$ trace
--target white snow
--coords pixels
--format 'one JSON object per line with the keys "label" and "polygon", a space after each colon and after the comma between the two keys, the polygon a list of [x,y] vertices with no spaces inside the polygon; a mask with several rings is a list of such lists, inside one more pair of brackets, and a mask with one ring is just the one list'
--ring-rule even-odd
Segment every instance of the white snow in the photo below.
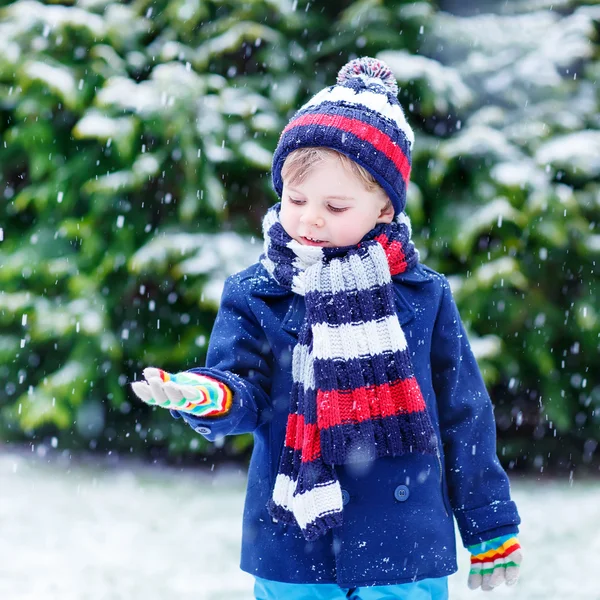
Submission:
{"label": "white snow", "polygon": [[112,138],[128,137],[134,133],[135,125],[133,119],[124,117],[120,118],[115,118],[109,117],[95,110],[92,110],[85,114],[75,126],[73,132],[77,138],[94,138],[106,141]]}
{"label": "white snow", "polygon": [[11,32],[7,24],[0,25],[0,55],[2,56],[2,60],[5,65],[11,64],[12,65],[16,65],[21,55],[21,50],[18,44],[10,40],[10,36]]}
{"label": "white snow", "polygon": [[600,176],[600,131],[586,130],[553,138],[538,149],[535,160],[541,165],[549,164],[558,169],[562,168],[571,172],[580,172],[587,178],[594,178]]}
{"label": "white snow", "polygon": [[378,53],[377,57],[384,61],[390,68],[398,81],[399,85],[411,83],[417,80],[424,80],[434,96],[433,100],[439,112],[449,111],[450,105],[460,108],[464,108],[474,100],[473,94],[463,80],[457,69],[443,65],[439,62],[423,56],[413,55],[403,51],[386,51]]}
{"label": "white snow", "polygon": [[480,266],[475,270],[473,279],[477,281],[478,286],[488,287],[501,278],[506,277],[514,286],[525,290],[528,285],[526,278],[522,275],[517,262],[512,258],[507,256],[489,262]]}
{"label": "white snow", "polygon": [[600,234],[596,234],[594,235],[590,235],[586,240],[586,245],[589,251],[595,253],[600,253]]}
{"label": "white snow", "polygon": [[75,78],[71,72],[65,66],[54,66],[46,62],[36,61],[29,61],[24,64],[23,70],[30,79],[40,81],[58,94],[68,106],[75,107],[77,100],[77,86]]}
{"label": "white snow", "polygon": [[495,335],[491,334],[482,337],[478,337],[470,335],[469,338],[471,348],[476,359],[478,360],[495,357],[499,355],[502,349],[502,339]]}
{"label": "white snow", "polygon": [[240,152],[248,163],[263,169],[268,170],[271,168],[272,156],[271,152],[252,140],[241,143],[240,148]]}
{"label": "white snow", "polygon": [[227,276],[242,270],[256,261],[262,251],[262,244],[253,244],[250,238],[243,237],[233,232],[223,232],[214,234],[204,233],[195,234],[176,232],[158,233],[144,246],[137,251],[130,260],[130,268],[134,273],[146,270],[166,270],[168,262],[180,260],[173,269],[176,277],[184,275],[192,276],[209,275],[209,279],[203,287],[203,302],[217,306],[220,299],[224,282]]}
{"label": "white snow", "polygon": [[[118,468],[109,456],[98,466],[72,463],[62,454],[40,445],[31,454],[0,453],[0,521],[4,524],[0,541],[0,597],[15,600],[99,600],[107,598],[143,598],[147,600],[251,600],[253,578],[238,569],[245,476],[239,471],[222,469],[201,471],[151,468],[121,459]],[[600,481],[538,479],[512,479],[513,494],[523,520],[520,537],[525,552],[521,580],[515,588],[500,587],[492,596],[517,600],[592,600],[598,598],[597,557],[600,550]],[[454,600],[475,600],[489,595],[470,591],[466,586],[469,556],[459,543],[459,572],[450,578],[450,597]]]}
{"label": "white snow", "polygon": [[447,141],[442,143],[440,149],[440,156],[449,160],[453,158],[469,156],[469,158],[490,156],[497,160],[502,160],[510,162],[522,160],[523,157],[517,147],[509,143],[501,132],[486,126],[480,125],[473,125]]}
{"label": "white snow", "polygon": [[518,162],[502,162],[493,166],[491,170],[491,176],[499,184],[509,187],[518,187],[522,189],[542,189],[548,185],[548,176],[540,169],[536,167],[532,160],[524,159]]}
{"label": "white snow", "polygon": [[157,92],[149,85],[145,82],[138,85],[133,81],[124,77],[112,77],[96,95],[96,102],[98,106],[105,107],[113,107],[122,109],[132,110],[141,113],[160,110],[161,106],[160,100],[157,96]]}
{"label": "white snow", "polygon": [[600,7],[580,7],[570,15],[563,17],[553,10],[540,10],[518,15],[484,14],[463,18],[441,12],[435,15],[434,24],[426,40],[433,52],[439,53],[437,47],[443,46],[444,62],[454,66],[467,85],[474,89],[484,90],[493,95],[502,94],[505,101],[510,99],[515,106],[522,106],[527,101],[556,96],[563,82],[563,71],[569,69],[583,59],[591,57],[594,50],[590,39],[594,38],[595,22],[600,12]]}
{"label": "white snow", "polygon": [[68,27],[87,29],[92,37],[101,38],[106,34],[106,28],[103,19],[99,16],[77,7],[57,6],[48,6],[32,0],[22,0],[9,6],[5,10],[7,16],[15,22],[16,28],[15,33],[31,30],[36,22],[43,22],[51,29],[62,29]]}
{"label": "white snow", "polygon": [[0,292],[0,311],[7,311],[11,313],[23,312],[26,308],[30,306],[31,300],[31,295],[27,292],[18,292],[12,293],[4,292]]}
{"label": "white snow", "polygon": [[505,197],[498,197],[483,205],[475,210],[471,210],[470,214],[461,224],[459,234],[454,241],[454,246],[463,254],[469,253],[474,240],[480,233],[488,233],[495,227],[501,227],[504,221],[509,221],[514,223],[521,227],[526,224],[525,219],[521,213],[515,209]]}

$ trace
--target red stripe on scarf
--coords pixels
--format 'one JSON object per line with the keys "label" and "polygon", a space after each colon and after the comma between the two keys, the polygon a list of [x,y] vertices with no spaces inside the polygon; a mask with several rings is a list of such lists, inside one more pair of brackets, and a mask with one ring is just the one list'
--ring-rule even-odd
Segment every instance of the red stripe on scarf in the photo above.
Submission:
{"label": "red stripe on scarf", "polygon": [[521,548],[519,543],[517,542],[504,550],[503,552],[492,555],[485,558],[478,558],[472,555],[470,563],[474,564],[477,563],[481,563],[492,562],[499,559],[505,558],[517,550]]}
{"label": "red stripe on scarf", "polygon": [[282,134],[296,127],[310,125],[321,125],[338,129],[352,134],[360,139],[368,142],[395,164],[399,171],[406,185],[409,180],[411,167],[407,158],[399,146],[391,140],[389,136],[377,128],[357,119],[353,119],[336,115],[320,114],[308,114],[290,122],[285,128]]}
{"label": "red stripe on scarf", "polygon": [[427,409],[415,376],[407,379],[375,386],[366,386],[350,390],[317,390],[317,415],[318,427],[322,429],[353,422],[362,422],[366,420],[422,411]]}
{"label": "red stripe on scarf", "polygon": [[393,275],[404,272],[407,267],[405,256],[402,245],[399,241],[394,241],[390,242],[388,238],[385,234],[383,234],[374,238],[383,248],[387,258],[390,270],[390,274]]}
{"label": "red stripe on scarf", "polygon": [[302,462],[310,462],[320,457],[321,455],[320,438],[318,429],[316,424],[306,424],[303,416],[295,413],[289,415],[287,423],[285,445],[295,450],[300,450],[301,454]]}

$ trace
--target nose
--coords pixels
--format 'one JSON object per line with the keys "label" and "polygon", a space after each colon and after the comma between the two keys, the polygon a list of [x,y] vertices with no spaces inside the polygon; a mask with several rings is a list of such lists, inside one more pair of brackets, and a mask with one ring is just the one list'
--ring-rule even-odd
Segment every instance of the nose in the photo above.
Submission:
{"label": "nose", "polygon": [[308,226],[322,227],[325,223],[324,219],[321,215],[319,209],[312,207],[305,207],[301,214],[300,219],[301,223]]}

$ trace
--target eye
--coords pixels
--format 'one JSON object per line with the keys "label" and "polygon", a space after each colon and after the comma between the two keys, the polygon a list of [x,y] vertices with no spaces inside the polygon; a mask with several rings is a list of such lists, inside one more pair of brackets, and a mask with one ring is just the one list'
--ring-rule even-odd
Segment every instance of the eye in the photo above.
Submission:
{"label": "eye", "polygon": [[304,201],[290,197],[288,197],[289,201],[293,204],[297,205],[301,205],[305,202]]}
{"label": "eye", "polygon": [[348,210],[348,207],[340,208],[329,205],[331,206],[328,207],[330,211],[336,213],[340,213],[344,212]]}

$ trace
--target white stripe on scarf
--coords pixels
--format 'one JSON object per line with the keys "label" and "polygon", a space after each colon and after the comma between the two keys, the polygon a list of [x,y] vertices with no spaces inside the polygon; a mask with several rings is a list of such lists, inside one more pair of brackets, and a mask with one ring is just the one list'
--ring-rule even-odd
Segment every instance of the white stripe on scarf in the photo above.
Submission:
{"label": "white stripe on scarf", "polygon": [[316,522],[319,517],[336,512],[342,511],[343,506],[340,486],[337,481],[331,481],[325,485],[321,485],[295,496],[296,482],[286,475],[278,474],[276,480],[272,497],[275,503],[293,513],[299,526],[304,530],[308,524]]}
{"label": "white stripe on scarf", "polygon": [[[324,293],[332,293],[367,290],[386,285],[391,282],[391,277],[387,257],[384,250],[380,244],[369,244],[367,248],[367,256],[363,259],[356,255],[351,255],[346,261],[335,258],[331,259],[328,264],[316,263],[297,277],[305,276],[307,280],[304,286],[306,292],[313,291]],[[367,262],[371,268],[365,268]]]}
{"label": "white stripe on scarf", "polygon": [[316,386],[314,372],[314,358],[310,357],[309,348],[308,346],[298,343],[294,347],[292,355],[292,377],[294,382],[301,383],[304,387],[305,392],[309,389],[316,389]]}
{"label": "white stripe on scarf", "polygon": [[395,314],[379,321],[370,321],[354,324],[345,324],[333,326],[326,323],[313,324],[313,359],[324,359],[347,360],[405,350],[407,346],[405,335],[399,323],[397,315]]}

